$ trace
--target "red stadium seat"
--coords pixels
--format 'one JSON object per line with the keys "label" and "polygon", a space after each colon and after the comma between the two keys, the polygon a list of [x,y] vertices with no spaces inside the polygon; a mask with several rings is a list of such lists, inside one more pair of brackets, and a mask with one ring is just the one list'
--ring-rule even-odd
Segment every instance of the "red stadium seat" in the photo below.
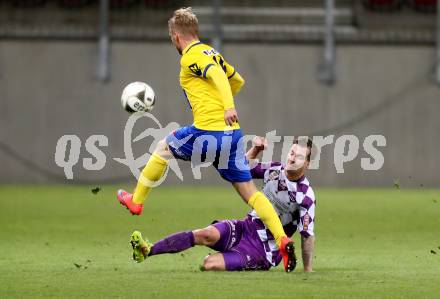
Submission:
{"label": "red stadium seat", "polygon": [[85,7],[92,4],[98,1],[90,0],[58,0],[57,2],[59,6],[66,8],[71,8],[73,9],[78,8]]}
{"label": "red stadium seat", "polygon": [[144,0],[144,3],[146,7],[156,9],[168,9],[180,7],[185,6],[184,3],[184,1],[168,0]]}
{"label": "red stadium seat", "polygon": [[137,0],[110,0],[110,7],[114,9],[123,9],[132,7],[139,4],[139,1]]}
{"label": "red stadium seat", "polygon": [[363,5],[368,9],[376,11],[393,11],[397,10],[401,8],[403,4],[403,0],[362,0]]}
{"label": "red stadium seat", "polygon": [[437,0],[413,0],[410,2],[412,2],[416,5],[421,5],[432,6],[436,6]]}
{"label": "red stadium seat", "polygon": [[436,12],[437,4],[437,0],[410,0],[409,3],[409,4],[414,10],[422,12],[430,13],[434,13]]}
{"label": "red stadium seat", "polygon": [[36,7],[43,6],[46,4],[46,0],[12,0],[11,3],[13,6],[18,7],[26,8],[27,7]]}

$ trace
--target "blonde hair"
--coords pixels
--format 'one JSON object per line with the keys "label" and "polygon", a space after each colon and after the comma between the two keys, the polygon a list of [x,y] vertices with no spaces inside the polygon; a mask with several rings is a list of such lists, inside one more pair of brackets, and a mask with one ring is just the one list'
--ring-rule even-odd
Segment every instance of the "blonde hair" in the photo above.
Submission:
{"label": "blonde hair", "polygon": [[174,11],[173,16],[169,19],[168,24],[169,29],[170,33],[176,31],[184,35],[190,35],[198,38],[199,31],[198,24],[198,20],[191,7],[184,7]]}

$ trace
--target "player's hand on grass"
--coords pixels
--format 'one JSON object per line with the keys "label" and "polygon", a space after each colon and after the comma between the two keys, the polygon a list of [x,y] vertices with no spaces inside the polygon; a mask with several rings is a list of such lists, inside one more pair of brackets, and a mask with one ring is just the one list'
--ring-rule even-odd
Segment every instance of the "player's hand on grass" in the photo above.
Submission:
{"label": "player's hand on grass", "polygon": [[238,116],[236,111],[235,108],[231,108],[231,109],[226,110],[224,114],[224,118],[225,122],[228,126],[232,126],[234,123],[238,122]]}
{"label": "player's hand on grass", "polygon": [[264,137],[259,136],[255,136],[252,141],[252,146],[260,151],[261,151],[267,148],[267,139]]}

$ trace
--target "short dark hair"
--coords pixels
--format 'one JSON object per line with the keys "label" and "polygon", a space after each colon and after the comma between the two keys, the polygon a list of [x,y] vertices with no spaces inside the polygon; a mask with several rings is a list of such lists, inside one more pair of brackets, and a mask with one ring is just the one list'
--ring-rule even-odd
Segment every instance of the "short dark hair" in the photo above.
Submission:
{"label": "short dark hair", "polygon": [[306,136],[303,136],[296,138],[293,140],[293,144],[297,144],[301,146],[307,146],[308,150],[309,148],[309,153],[308,153],[306,158],[308,162],[310,162],[312,158],[312,152],[314,148],[314,144],[312,139]]}

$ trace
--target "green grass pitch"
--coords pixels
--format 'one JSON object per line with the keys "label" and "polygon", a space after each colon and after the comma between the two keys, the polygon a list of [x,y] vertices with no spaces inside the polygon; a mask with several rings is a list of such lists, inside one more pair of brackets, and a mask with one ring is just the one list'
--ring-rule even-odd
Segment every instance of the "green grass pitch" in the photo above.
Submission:
{"label": "green grass pitch", "polygon": [[153,191],[141,217],[133,217],[117,203],[115,196],[116,186],[105,186],[95,196],[87,186],[0,186],[0,298],[50,297],[59,298],[136,298],[392,298],[440,298],[440,190],[371,189],[317,189],[316,242],[314,273],[304,275],[301,262],[293,274],[285,274],[280,267],[264,272],[243,272],[239,273],[201,272],[199,266],[203,258],[211,250],[201,247],[192,249],[181,254],[156,256],[139,265],[130,260],[129,234],[137,228],[153,242],[173,232],[207,226],[213,219],[243,218],[247,209],[232,189],[203,187],[184,188],[163,186]]}

